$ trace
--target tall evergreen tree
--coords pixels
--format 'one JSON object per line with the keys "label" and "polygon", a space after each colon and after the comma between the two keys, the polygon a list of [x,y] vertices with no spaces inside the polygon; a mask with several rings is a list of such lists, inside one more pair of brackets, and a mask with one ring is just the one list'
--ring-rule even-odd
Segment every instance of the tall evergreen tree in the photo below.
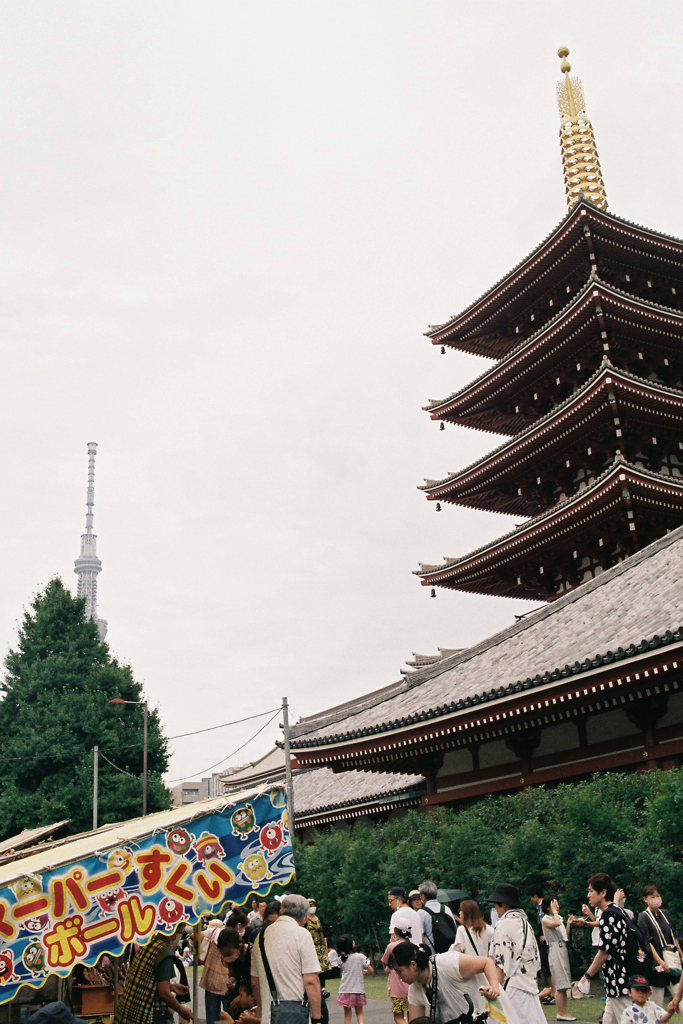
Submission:
{"label": "tall evergreen tree", "polygon": [[[0,685],[5,697],[0,702],[0,835],[4,839],[23,830],[70,817],[72,833],[92,828],[93,747],[101,749],[98,824],[105,824],[141,815],[143,750],[143,708],[108,703],[114,697],[132,701],[142,701],[142,686],[134,680],[131,670],[111,657],[107,645],[99,640],[96,624],[85,615],[85,599],[74,598],[59,579],[53,579],[24,615],[17,648],[7,655],[5,680]],[[162,732],[157,713],[150,709],[148,725],[148,812],[169,808],[171,795],[160,779],[168,764],[167,741]]]}

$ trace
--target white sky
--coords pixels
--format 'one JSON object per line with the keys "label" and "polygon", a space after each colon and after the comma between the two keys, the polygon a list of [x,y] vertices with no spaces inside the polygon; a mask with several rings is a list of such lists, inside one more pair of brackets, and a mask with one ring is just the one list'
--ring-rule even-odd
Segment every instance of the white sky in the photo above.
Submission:
{"label": "white sky", "polygon": [[[55,572],[70,585],[85,514],[86,442],[98,441],[95,522],[101,559],[100,605],[114,653],[131,664],[171,735],[275,707],[286,694],[296,718],[393,682],[409,653],[469,644],[510,623],[529,604],[440,592],[435,601],[410,572],[419,564],[466,552],[510,528],[510,518],[447,507],[439,516],[415,486],[470,462],[502,439],[432,423],[420,406],[461,386],[484,368],[483,360],[434,349],[421,332],[462,309],[529,252],[565,214],[555,96],[561,43],[584,85],[613,212],[681,237],[680,169],[683,159],[680,4],[617,2],[410,2],[391,0],[68,2],[5,0],[0,25],[0,256],[2,260],[0,466],[3,481],[0,616],[1,644],[12,645],[22,609]],[[169,779],[195,776],[245,742],[259,724],[176,741]],[[263,753],[279,734],[275,724],[243,751],[242,761]]]}

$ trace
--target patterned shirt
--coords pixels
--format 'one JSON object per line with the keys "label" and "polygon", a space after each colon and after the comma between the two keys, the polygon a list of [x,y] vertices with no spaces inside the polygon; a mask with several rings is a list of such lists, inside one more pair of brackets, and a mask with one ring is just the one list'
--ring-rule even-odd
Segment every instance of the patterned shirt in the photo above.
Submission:
{"label": "patterned shirt", "polygon": [[603,974],[605,993],[607,997],[617,998],[629,994],[628,982],[628,973],[626,961],[628,928],[625,914],[613,904],[608,904],[602,912],[599,924],[599,947],[608,953],[608,958],[603,967]]}
{"label": "patterned shirt", "polygon": [[633,1002],[628,1008],[624,1010],[621,1019],[620,1024],[659,1024],[661,1017],[665,1014],[665,1010],[650,999],[641,1007]]}
{"label": "patterned shirt", "polygon": [[536,976],[540,969],[540,958],[535,936],[523,910],[515,909],[506,912],[497,922],[490,945],[489,954],[493,959],[496,966],[501,969],[508,984],[508,988],[517,989],[538,995]]}

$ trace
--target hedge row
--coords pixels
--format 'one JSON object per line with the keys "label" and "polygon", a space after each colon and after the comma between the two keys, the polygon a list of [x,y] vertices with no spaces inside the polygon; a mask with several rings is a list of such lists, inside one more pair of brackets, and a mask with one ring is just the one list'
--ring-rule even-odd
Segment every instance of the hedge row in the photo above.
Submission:
{"label": "hedge row", "polygon": [[[579,913],[586,896],[586,878],[595,871],[607,871],[628,893],[627,907],[640,911],[641,886],[654,881],[661,889],[665,905],[683,925],[683,893],[681,863],[683,847],[683,769],[635,774],[603,774],[586,781],[486,799],[462,811],[438,809],[431,813],[411,811],[404,818],[371,826],[360,821],[349,830],[320,833],[311,846],[295,840],[296,882],[291,889],[316,898],[331,941],[341,932],[350,932],[365,951],[383,949],[388,936],[387,888],[398,884],[409,890],[428,877],[444,888],[461,888],[471,893],[483,905],[496,882],[508,881],[523,889],[533,881],[558,894],[562,914]],[[525,910],[531,914],[532,906],[524,895]]]}

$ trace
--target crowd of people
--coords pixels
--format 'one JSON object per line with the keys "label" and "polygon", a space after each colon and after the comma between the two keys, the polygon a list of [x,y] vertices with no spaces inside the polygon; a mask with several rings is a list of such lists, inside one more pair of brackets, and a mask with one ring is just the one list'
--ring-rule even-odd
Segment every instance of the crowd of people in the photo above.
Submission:
{"label": "crowd of people", "polygon": [[[604,872],[588,878],[586,900],[579,914],[562,915],[558,896],[531,885],[526,894],[538,913],[526,916],[518,887],[504,882],[497,884],[483,908],[475,898],[461,901],[456,912],[439,900],[436,884],[428,879],[408,893],[398,885],[388,890],[389,938],[378,965],[386,974],[394,1024],[472,1024],[485,1021],[492,1007],[511,1024],[545,1024],[542,1002],[555,1006],[557,1021],[574,1021],[573,1000],[589,995],[593,978],[601,977],[605,1000],[602,1024],[664,1024],[678,1010],[683,996],[682,951],[673,922],[655,885],[644,886],[640,914],[625,907],[626,895]],[[341,977],[336,1002],[343,1010],[344,1024],[364,1024],[365,978],[374,971],[370,958],[357,949],[352,935],[343,934],[330,944],[314,898],[289,894],[271,902],[254,896],[250,913],[233,906],[225,918],[205,920],[198,953],[207,1024],[329,1024],[327,979],[335,973]],[[158,934],[134,956],[118,1006],[115,1024],[167,1024],[174,1012],[187,1021],[193,1018],[184,964],[193,958],[192,938],[181,924],[173,936]],[[592,956],[580,980],[571,938],[576,929],[590,929]]]}

